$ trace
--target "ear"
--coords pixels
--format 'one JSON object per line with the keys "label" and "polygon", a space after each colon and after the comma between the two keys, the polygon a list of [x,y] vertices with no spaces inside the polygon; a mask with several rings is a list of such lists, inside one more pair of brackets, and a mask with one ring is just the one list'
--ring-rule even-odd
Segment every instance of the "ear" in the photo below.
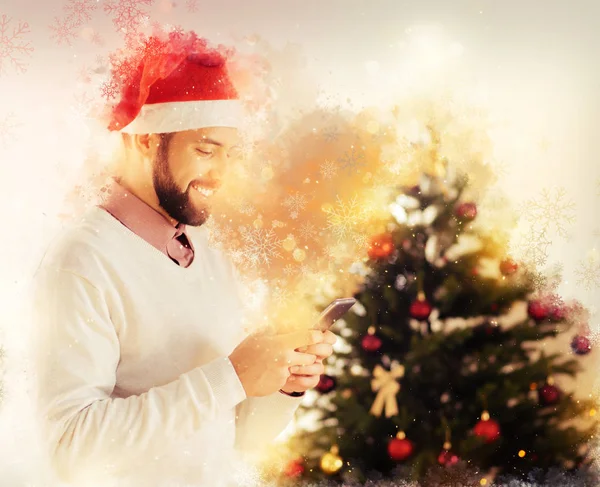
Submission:
{"label": "ear", "polygon": [[150,160],[154,160],[160,141],[160,139],[157,134],[136,134],[132,136],[131,142],[134,148],[142,155],[144,159]]}

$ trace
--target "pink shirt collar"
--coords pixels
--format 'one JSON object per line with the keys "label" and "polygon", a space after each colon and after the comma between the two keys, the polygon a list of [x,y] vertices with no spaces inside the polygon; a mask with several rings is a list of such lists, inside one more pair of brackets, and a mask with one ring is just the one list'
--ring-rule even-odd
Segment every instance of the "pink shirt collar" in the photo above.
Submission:
{"label": "pink shirt collar", "polygon": [[184,248],[176,238],[186,231],[186,225],[181,223],[174,226],[161,214],[122,186],[114,178],[110,184],[103,202],[99,206],[108,212],[130,230],[159,250],[185,267],[192,263],[194,250],[192,242],[188,238],[189,248]]}

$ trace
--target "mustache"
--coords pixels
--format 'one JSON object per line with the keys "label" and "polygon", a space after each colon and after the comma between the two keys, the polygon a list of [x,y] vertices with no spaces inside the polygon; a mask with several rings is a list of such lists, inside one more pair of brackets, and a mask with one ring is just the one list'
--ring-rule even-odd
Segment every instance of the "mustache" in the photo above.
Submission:
{"label": "mustache", "polygon": [[202,179],[197,179],[192,181],[189,185],[189,187],[198,186],[215,190],[217,189],[221,186],[221,182],[220,180],[210,179],[200,178]]}

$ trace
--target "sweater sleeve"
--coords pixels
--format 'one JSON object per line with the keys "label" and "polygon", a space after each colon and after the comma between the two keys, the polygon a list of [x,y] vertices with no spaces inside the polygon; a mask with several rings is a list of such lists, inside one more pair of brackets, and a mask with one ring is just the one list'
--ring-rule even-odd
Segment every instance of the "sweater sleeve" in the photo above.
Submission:
{"label": "sweater sleeve", "polygon": [[261,397],[250,397],[243,401],[236,409],[237,414],[236,433],[236,448],[241,455],[260,454],[260,450],[272,442],[283,432],[293,419],[296,411],[302,401],[303,397],[292,397],[278,392],[272,395]]}
{"label": "sweater sleeve", "polygon": [[68,271],[46,267],[39,270],[34,283],[35,354],[37,362],[36,403],[43,439],[47,445],[53,467],[61,480],[70,481],[82,473],[115,471],[128,472],[127,467],[173,440],[182,439],[194,433],[205,423],[215,419],[220,412],[233,409],[247,397],[229,358],[224,357],[185,373],[172,382],[126,398],[112,398],[120,355],[118,334],[111,320],[106,300],[100,290],[84,278]]}
{"label": "sweater sleeve", "polygon": [[[277,392],[268,396],[247,398],[236,407],[236,437],[235,448],[242,456],[259,455],[261,449],[269,445],[281,434],[294,418],[295,413],[303,398],[290,396]],[[239,300],[240,311],[243,317],[244,312],[242,302],[250,293],[249,289],[236,268],[232,263],[228,261],[228,269],[231,286]],[[248,336],[248,331],[239,328],[238,333],[239,342]]]}

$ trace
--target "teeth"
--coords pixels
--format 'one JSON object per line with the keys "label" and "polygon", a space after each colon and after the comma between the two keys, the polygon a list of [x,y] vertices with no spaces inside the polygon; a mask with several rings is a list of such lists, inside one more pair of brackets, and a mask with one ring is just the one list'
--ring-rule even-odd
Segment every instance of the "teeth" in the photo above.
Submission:
{"label": "teeth", "polygon": [[194,190],[195,189],[203,195],[207,197],[212,195],[214,191],[213,189],[209,189],[200,187],[198,186],[194,186]]}

